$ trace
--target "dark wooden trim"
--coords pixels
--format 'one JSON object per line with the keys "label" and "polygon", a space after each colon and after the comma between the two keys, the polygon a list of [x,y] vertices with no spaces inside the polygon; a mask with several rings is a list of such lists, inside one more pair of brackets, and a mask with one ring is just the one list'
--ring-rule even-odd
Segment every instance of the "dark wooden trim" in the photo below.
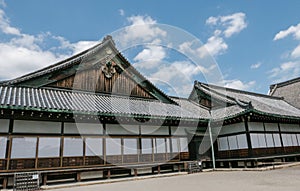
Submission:
{"label": "dark wooden trim", "polygon": [[244,117],[244,122],[246,131],[246,135],[248,147],[249,153],[249,157],[252,157],[253,154],[252,147],[251,139],[250,134],[248,123],[248,118],[246,117],[248,116]]}
{"label": "dark wooden trim", "polygon": [[8,152],[7,159],[7,163],[6,170],[9,170],[11,156],[12,144],[12,138],[10,135],[8,138],[8,142],[9,144],[7,146]]}
{"label": "dark wooden trim", "polygon": [[124,139],[125,138],[121,137],[121,154],[122,158],[121,156],[122,160],[121,158],[122,161],[122,165],[124,162]]}
{"label": "dark wooden trim", "polygon": [[9,122],[9,129],[8,133],[9,135],[13,133],[14,120],[12,119],[10,119]]}
{"label": "dark wooden trim", "polygon": [[6,153],[6,170],[9,170],[11,156],[12,142],[12,137],[11,135],[13,131],[14,121],[13,119],[10,119],[9,124],[9,130],[8,134],[9,136],[7,138]]}
{"label": "dark wooden trim", "polygon": [[282,138],[282,134],[281,130],[280,123],[276,123],[278,124],[279,133],[280,137],[281,147],[285,148],[284,147],[283,140]]}
{"label": "dark wooden trim", "polygon": [[81,137],[83,141],[83,165],[87,164],[85,163],[86,159],[86,137]]}
{"label": "dark wooden trim", "polygon": [[63,167],[63,157],[64,143],[64,136],[61,136],[60,147],[60,167]]}
{"label": "dark wooden trim", "polygon": [[37,170],[38,166],[38,162],[39,148],[39,137],[35,138],[37,139],[36,144],[36,152],[35,163],[35,167]]}
{"label": "dark wooden trim", "polygon": [[104,164],[105,166],[107,162],[106,159],[106,138],[103,138],[103,154]]}

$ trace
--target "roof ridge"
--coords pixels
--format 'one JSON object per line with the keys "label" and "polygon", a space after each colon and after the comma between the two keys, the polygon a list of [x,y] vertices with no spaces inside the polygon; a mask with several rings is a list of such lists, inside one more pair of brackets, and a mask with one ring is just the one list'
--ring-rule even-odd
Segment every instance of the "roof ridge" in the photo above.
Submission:
{"label": "roof ridge", "polygon": [[274,88],[276,85],[276,87],[280,87],[284,86],[289,85],[292,83],[294,83],[300,81],[300,77],[298,77],[285,81],[281,82],[272,84],[270,85],[270,89]]}
{"label": "roof ridge", "polygon": [[7,85],[16,83],[20,82],[46,74],[62,68],[65,67],[67,67],[75,63],[80,60],[85,56],[92,54],[99,48],[103,46],[104,44],[108,42],[112,42],[114,45],[114,42],[111,36],[107,35],[109,36],[104,37],[103,40],[90,48],[88,48],[88,49],[78,53],[60,61],[32,72],[16,78],[8,80],[2,81],[0,81],[0,84],[7,84]]}
{"label": "roof ridge", "polygon": [[268,98],[280,100],[284,100],[283,99],[282,97],[273,96],[265,94],[253,92],[231,88],[220,86],[213,84],[209,84],[200,82],[196,80],[195,83],[196,84],[208,86],[209,88],[211,87],[220,89],[224,89],[224,90],[233,92],[237,93],[246,94],[257,96]]}

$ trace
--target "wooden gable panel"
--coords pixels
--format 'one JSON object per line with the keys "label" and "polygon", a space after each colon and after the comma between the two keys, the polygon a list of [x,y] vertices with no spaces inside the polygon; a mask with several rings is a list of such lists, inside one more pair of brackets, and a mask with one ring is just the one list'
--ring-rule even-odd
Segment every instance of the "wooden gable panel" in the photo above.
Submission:
{"label": "wooden gable panel", "polygon": [[120,95],[125,95],[138,97],[149,98],[153,98],[153,96],[130,78],[125,72],[116,72],[111,78],[107,78],[103,72],[101,68],[95,68],[77,72],[76,74],[60,80],[59,80],[47,86],[53,87],[71,89],[81,90],[94,92],[101,93],[106,93]]}

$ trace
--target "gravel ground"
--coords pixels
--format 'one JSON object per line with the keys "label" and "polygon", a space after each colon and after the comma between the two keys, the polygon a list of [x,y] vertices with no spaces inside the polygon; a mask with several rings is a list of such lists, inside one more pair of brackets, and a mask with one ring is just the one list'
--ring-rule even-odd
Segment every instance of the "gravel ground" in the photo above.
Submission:
{"label": "gravel ground", "polygon": [[53,189],[53,191],[96,191],[100,190],[111,191],[166,191],[173,190],[171,191],[202,190],[212,191],[216,190],[225,191],[276,191],[300,191],[300,166],[295,167],[292,167],[281,169],[265,171],[226,171],[205,172],[194,174],[176,176],[159,178],[154,178],[113,183],[109,184],[101,184],[95,185],[74,187],[58,189]]}

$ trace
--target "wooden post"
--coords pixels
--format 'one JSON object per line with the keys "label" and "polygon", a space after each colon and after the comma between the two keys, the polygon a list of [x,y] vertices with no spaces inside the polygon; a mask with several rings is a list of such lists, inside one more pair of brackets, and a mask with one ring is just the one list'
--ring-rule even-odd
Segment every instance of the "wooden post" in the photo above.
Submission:
{"label": "wooden post", "polygon": [[178,172],[181,172],[181,166],[182,165],[178,164]]}
{"label": "wooden post", "polygon": [[76,182],[81,182],[81,172],[77,172],[76,175]]}
{"label": "wooden post", "polygon": [[158,165],[158,169],[157,170],[158,172],[156,173],[160,174],[161,167]]}
{"label": "wooden post", "polygon": [[138,172],[137,169],[134,169],[134,176],[138,176]]}
{"label": "wooden post", "polygon": [[7,187],[8,181],[8,177],[4,177],[2,185],[3,189],[6,189]]}
{"label": "wooden post", "polygon": [[111,172],[110,168],[107,172],[107,178],[110,179],[111,177]]}
{"label": "wooden post", "polygon": [[47,184],[47,174],[44,174],[43,177],[43,185],[46,186]]}

